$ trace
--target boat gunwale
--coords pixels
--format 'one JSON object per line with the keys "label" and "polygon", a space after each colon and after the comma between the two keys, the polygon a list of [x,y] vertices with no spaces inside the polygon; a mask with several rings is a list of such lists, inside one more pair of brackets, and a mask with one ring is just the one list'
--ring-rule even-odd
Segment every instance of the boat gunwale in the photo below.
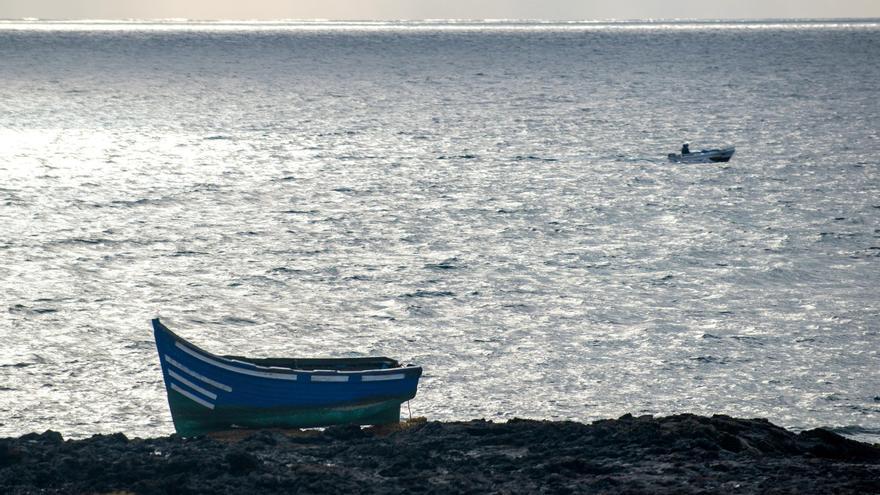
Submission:
{"label": "boat gunwale", "polygon": [[697,151],[693,151],[686,154],[676,153],[671,154],[680,157],[695,157],[711,155],[722,155],[731,154],[735,152],[735,147],[731,146],[731,147],[709,149]]}
{"label": "boat gunwale", "polygon": [[[258,377],[273,379],[295,379],[296,375],[302,374],[312,376],[336,376],[340,375],[349,376],[355,375],[378,376],[397,373],[411,374],[414,370],[420,370],[422,367],[411,364],[401,365],[391,368],[381,368],[369,370],[354,370],[350,371],[328,370],[314,370],[263,366],[215,354],[205,350],[193,344],[166,327],[158,318],[154,318],[152,322],[154,331],[161,331],[167,333],[174,341],[175,345],[188,348],[191,352],[202,355],[206,358],[215,360],[230,367],[225,369],[229,371],[253,376],[253,372],[266,373]],[[347,358],[325,358],[345,360]],[[354,359],[371,359],[369,358],[350,358]],[[211,363],[206,363],[212,366],[217,366]],[[278,377],[267,376],[274,374]]]}

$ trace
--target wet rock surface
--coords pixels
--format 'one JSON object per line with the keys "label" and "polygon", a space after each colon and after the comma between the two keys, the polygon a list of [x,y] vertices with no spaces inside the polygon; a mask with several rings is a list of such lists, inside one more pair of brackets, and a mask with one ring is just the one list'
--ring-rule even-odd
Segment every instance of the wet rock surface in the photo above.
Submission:
{"label": "wet rock surface", "polygon": [[131,440],[120,434],[98,436],[69,442],[53,431],[0,440],[0,494],[98,493],[181,494],[210,493],[610,493],[880,493],[880,446],[855,442],[820,428],[796,434],[762,420],[747,420],[721,416],[680,415],[661,418],[625,416],[617,419],[599,421],[592,424],[523,420],[497,424],[480,420],[453,423],[421,422],[399,429],[363,429],[351,426],[328,428],[322,431],[273,431],[239,432],[196,438],[169,437]]}

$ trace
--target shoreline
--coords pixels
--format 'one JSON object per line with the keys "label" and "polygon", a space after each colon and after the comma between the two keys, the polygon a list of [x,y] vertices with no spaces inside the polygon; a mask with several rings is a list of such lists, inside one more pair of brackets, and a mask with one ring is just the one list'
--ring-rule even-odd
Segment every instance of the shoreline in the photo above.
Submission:
{"label": "shoreline", "polygon": [[513,419],[502,424],[483,420],[447,423],[419,420],[383,427],[336,426],[320,430],[243,430],[190,438],[176,436],[129,439],[120,433],[65,441],[59,433],[50,431],[0,439],[0,492],[9,494],[112,493],[162,494],[169,493],[690,493],[735,491],[739,493],[880,493],[880,444],[861,443],[821,428],[795,433],[761,419],[742,419],[721,415],[710,417],[684,414],[664,417],[628,416],[589,423]]}

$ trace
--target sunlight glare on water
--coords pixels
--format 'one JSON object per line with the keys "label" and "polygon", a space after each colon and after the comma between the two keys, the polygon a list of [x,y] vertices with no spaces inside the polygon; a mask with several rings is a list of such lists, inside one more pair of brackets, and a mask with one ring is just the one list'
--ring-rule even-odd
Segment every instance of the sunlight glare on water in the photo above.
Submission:
{"label": "sunlight glare on water", "polygon": [[[55,429],[72,438],[117,431],[146,437],[173,431],[148,319],[159,314],[170,328],[214,353],[267,356],[391,356],[426,368],[412,414],[436,420],[529,418],[591,420],[630,414],[716,413],[763,418],[791,428],[831,427],[860,439],[880,439],[880,297],[880,199],[878,112],[880,29],[876,22],[590,24],[320,23],[74,23],[0,22],[0,311],[0,436]],[[735,144],[737,153],[728,164],[672,165],[665,158],[685,141],[699,148]]]}

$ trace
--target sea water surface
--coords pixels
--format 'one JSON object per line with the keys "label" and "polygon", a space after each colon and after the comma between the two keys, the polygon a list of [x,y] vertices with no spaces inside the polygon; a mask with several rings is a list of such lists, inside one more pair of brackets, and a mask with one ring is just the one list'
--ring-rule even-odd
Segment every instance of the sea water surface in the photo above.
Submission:
{"label": "sea water surface", "polygon": [[[859,439],[880,440],[880,21],[836,21],[657,23],[377,22],[185,23],[0,21],[0,436],[53,429],[73,438],[109,432],[151,437],[173,432],[149,321],[158,314],[170,328],[212,352],[261,356],[387,356],[424,366],[425,374],[410,412],[436,420],[533,418],[589,421],[626,414],[717,413],[764,418],[793,429],[826,426]],[[737,153],[728,164],[673,165],[664,158],[687,141],[693,149],[732,144]]]}

